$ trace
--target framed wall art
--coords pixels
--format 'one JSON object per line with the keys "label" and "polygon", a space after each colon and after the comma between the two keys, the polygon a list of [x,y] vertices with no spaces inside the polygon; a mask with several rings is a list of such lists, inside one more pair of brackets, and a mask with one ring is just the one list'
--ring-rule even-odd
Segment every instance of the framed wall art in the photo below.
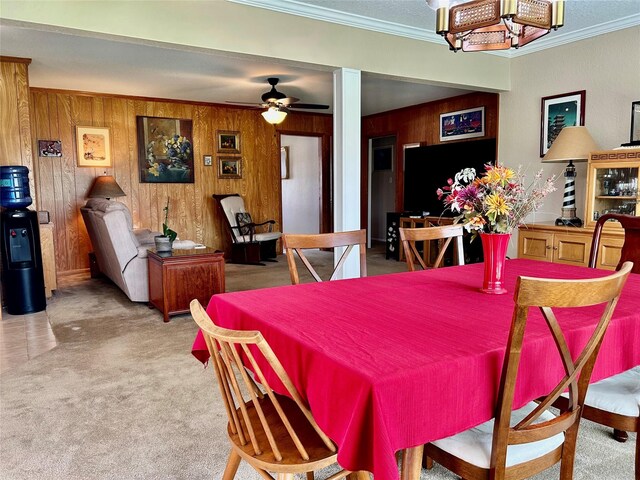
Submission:
{"label": "framed wall art", "polygon": [[440,142],[465,139],[485,136],[485,107],[478,107],[459,111],[440,114]]}
{"label": "framed wall art", "polygon": [[566,126],[584,126],[584,118],[586,92],[585,90],[556,95],[542,98],[541,107],[541,129],[540,158],[545,155],[561,131]]}
{"label": "framed wall art", "polygon": [[62,157],[62,148],[60,140],[38,140],[38,157]]}
{"label": "framed wall art", "polygon": [[192,120],[183,119],[137,116],[137,126],[138,148],[139,153],[138,166],[141,183],[194,183],[194,171],[192,125]]}
{"label": "framed wall art", "polygon": [[218,149],[218,153],[237,154],[241,154],[240,145],[240,132],[234,131],[218,131],[217,134]]}
{"label": "framed wall art", "polygon": [[109,128],[105,127],[92,127],[76,126],[77,160],[78,167],[111,167],[110,141],[110,135]]}
{"label": "framed wall art", "polygon": [[630,143],[635,146],[636,145],[640,145],[640,101],[632,102],[631,125]]}
{"label": "framed wall art", "polygon": [[218,157],[218,178],[223,179],[237,179],[242,178],[242,161],[241,157]]}

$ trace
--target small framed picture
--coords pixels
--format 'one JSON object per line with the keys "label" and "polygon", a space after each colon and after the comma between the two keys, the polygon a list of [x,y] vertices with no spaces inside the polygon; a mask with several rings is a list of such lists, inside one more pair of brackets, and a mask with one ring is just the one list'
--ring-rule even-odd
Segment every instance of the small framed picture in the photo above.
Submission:
{"label": "small framed picture", "polygon": [[440,142],[465,139],[485,136],[485,108],[483,106],[459,111],[446,113],[440,115]]}
{"label": "small framed picture", "polygon": [[233,179],[237,179],[242,178],[242,161],[241,157],[218,157],[218,178],[225,179],[223,178]]}
{"label": "small framed picture", "polygon": [[203,161],[205,166],[212,166],[212,156],[210,155],[204,155],[203,157]]}
{"label": "small framed picture", "polygon": [[110,142],[109,127],[90,127],[76,126],[77,160],[78,167],[111,167]]}
{"label": "small framed picture", "polygon": [[218,153],[237,154],[241,154],[240,145],[240,132],[234,131],[217,131],[218,149]]}
{"label": "small framed picture", "polygon": [[62,157],[62,149],[60,140],[38,140],[38,157]]}
{"label": "small framed picture", "polygon": [[556,95],[542,98],[541,109],[541,129],[540,158],[545,155],[558,135],[565,126],[584,126],[584,118],[586,92],[585,90]]}
{"label": "small framed picture", "polygon": [[635,145],[640,143],[640,100],[632,103],[631,123],[631,127],[630,142]]}
{"label": "small framed picture", "polygon": [[289,146],[281,146],[281,179],[289,179]]}

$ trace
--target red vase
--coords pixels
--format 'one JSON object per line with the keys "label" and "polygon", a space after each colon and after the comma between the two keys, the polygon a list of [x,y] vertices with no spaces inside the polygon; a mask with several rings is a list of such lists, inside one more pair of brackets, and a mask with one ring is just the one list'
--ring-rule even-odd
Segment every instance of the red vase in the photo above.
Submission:
{"label": "red vase", "polygon": [[484,274],[483,285],[480,291],[490,294],[501,294],[508,293],[503,283],[507,248],[511,237],[511,233],[480,233],[480,237],[482,242],[484,259]]}

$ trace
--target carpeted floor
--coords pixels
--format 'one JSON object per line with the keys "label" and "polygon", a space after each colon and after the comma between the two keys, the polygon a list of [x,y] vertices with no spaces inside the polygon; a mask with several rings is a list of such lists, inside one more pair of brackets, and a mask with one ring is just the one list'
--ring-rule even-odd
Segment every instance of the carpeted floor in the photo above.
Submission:
{"label": "carpeted floor", "polygon": [[[114,286],[103,279],[83,281],[59,290],[46,310],[60,346],[0,376],[0,479],[221,479],[228,452],[226,433],[226,416],[213,381],[213,370],[205,368],[190,355],[190,346],[197,330],[189,315],[173,317],[170,323],[164,324],[159,312],[131,302]],[[607,429],[585,422],[581,428],[575,474],[575,480],[633,480],[633,452],[635,435],[624,445],[612,440]],[[286,260],[280,256],[280,262],[263,267],[227,265],[227,290],[285,284],[289,281]],[[405,270],[402,264],[371,258],[370,274]],[[457,478],[436,465],[432,472],[423,471],[422,479],[444,480]],[[250,480],[262,478],[242,463],[236,478]],[[556,468],[534,478],[541,480],[559,478]]]}

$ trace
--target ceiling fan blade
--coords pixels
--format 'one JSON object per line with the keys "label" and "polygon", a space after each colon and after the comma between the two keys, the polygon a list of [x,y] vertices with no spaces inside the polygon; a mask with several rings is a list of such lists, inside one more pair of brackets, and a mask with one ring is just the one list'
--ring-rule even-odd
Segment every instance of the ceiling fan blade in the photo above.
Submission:
{"label": "ceiling fan blade", "polygon": [[300,103],[296,103],[294,104],[288,105],[289,108],[300,109],[330,109],[329,105],[314,104]]}
{"label": "ceiling fan blade", "polygon": [[248,105],[253,106],[257,108],[262,108],[266,105],[262,104],[253,102],[247,102],[231,101],[227,101],[224,103],[239,105]]}
{"label": "ceiling fan blade", "polygon": [[293,97],[287,97],[280,99],[276,102],[283,105],[288,106],[292,104],[300,101],[300,99]]}

